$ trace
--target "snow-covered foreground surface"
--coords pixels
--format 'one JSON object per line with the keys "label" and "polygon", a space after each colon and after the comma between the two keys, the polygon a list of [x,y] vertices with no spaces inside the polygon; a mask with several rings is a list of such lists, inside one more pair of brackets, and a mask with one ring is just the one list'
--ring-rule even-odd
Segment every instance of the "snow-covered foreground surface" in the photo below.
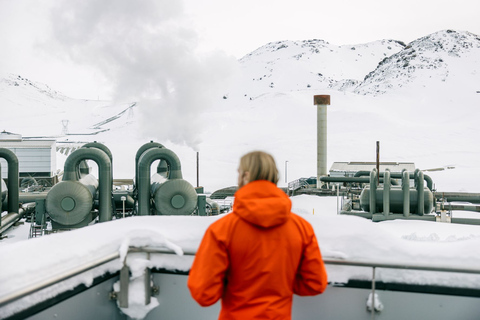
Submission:
{"label": "snow-covered foreground surface", "polygon": [[[111,221],[72,231],[19,241],[24,235],[18,232],[28,232],[26,227],[19,227],[6,234],[16,234],[7,245],[0,244],[0,255],[2,259],[0,266],[0,297],[19,289],[114,252],[119,252],[123,256],[127,246],[148,246],[168,249],[178,252],[195,252],[208,225],[223,216],[200,217],[196,216],[142,216]],[[293,211],[305,218],[314,226],[324,258],[429,265],[458,267],[479,266],[480,226],[446,224],[421,221],[390,221],[375,223],[359,217],[336,215],[337,201],[335,197],[302,196],[292,197]],[[480,276],[475,275],[380,269],[377,273],[377,281],[425,284],[470,288],[480,288]],[[121,268],[121,263],[117,260],[25,298],[0,309],[0,318],[81,284],[90,285],[94,278],[109,271],[114,272]],[[328,266],[329,282],[342,283],[352,279],[371,279],[371,268]],[[193,260],[192,255],[164,255],[152,254],[150,266],[175,270],[188,271]],[[133,270],[136,265],[144,266],[132,256],[128,263]]]}

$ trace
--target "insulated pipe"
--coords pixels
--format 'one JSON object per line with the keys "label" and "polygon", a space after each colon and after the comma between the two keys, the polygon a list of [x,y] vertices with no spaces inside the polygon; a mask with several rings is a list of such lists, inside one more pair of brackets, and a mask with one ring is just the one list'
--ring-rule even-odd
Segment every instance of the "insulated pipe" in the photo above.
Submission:
{"label": "insulated pipe", "polygon": [[182,177],[180,160],[175,153],[168,149],[164,148],[155,148],[150,148],[142,153],[138,161],[138,211],[139,215],[150,215],[150,193],[151,177],[150,168],[152,163],[156,160],[165,160],[171,169],[170,177],[176,179],[181,179]]}
{"label": "insulated pipe", "polygon": [[82,148],[96,148],[101,150],[104,151],[109,158],[110,160],[112,173],[111,174],[113,180],[113,157],[111,152],[109,148],[103,144],[96,142],[98,141],[93,141],[95,142],[88,143],[82,146]]}
{"label": "insulated pipe", "polygon": [[103,150],[95,148],[81,148],[72,152],[65,162],[63,180],[66,181],[76,181],[76,174],[79,164],[83,160],[89,159],[96,162],[98,166],[99,176],[99,216],[100,222],[110,221],[112,218],[112,205],[111,201],[112,195],[112,187],[113,183],[112,174],[111,162],[109,157]]}
{"label": "insulated pipe", "polygon": [[371,171],[370,176],[370,196],[369,194],[370,212],[371,214],[375,214],[376,212],[376,199],[377,179],[377,172],[375,168]]}
{"label": "insulated pipe", "polygon": [[137,151],[135,158],[135,185],[137,188],[138,184],[138,178],[139,170],[138,166],[139,160],[141,156],[146,150],[154,148],[163,148],[165,147],[161,144],[156,142],[151,141],[147,143],[146,143],[140,147]]}
{"label": "insulated pipe", "polygon": [[409,173],[405,169],[402,173],[402,181],[403,201],[403,213],[404,217],[408,217],[410,214],[410,209],[409,211],[410,205],[410,182]]}
{"label": "insulated pipe", "polygon": [[384,178],[384,188],[383,193],[384,191],[383,200],[383,212],[385,216],[388,216],[390,211],[390,191],[391,187],[390,178],[390,172],[388,169],[385,171]]}
{"label": "insulated pipe", "polygon": [[19,207],[19,164],[18,159],[14,152],[8,149],[4,148],[0,148],[0,158],[5,159],[8,165],[8,190],[9,188],[8,197],[8,209],[7,209],[9,213],[14,212],[18,213]]}
{"label": "insulated pipe", "polygon": [[420,216],[424,214],[424,179],[423,172],[417,169],[415,173],[416,179],[417,199],[418,197],[417,204],[417,212]]}
{"label": "insulated pipe", "polygon": [[112,154],[109,148],[103,144],[99,143],[96,141],[85,144],[85,145],[82,146],[82,148],[97,148],[105,152],[109,158],[111,162],[112,164],[113,162]]}
{"label": "insulated pipe", "polygon": [[317,107],[317,188],[321,188],[321,182],[320,178],[323,176],[327,176],[327,106],[330,105],[330,95],[314,95],[314,103]]}
{"label": "insulated pipe", "polygon": [[[424,179],[427,184],[427,187],[431,190],[433,190],[433,182],[430,176],[424,174]],[[354,177],[368,176],[370,175],[370,171],[359,171],[355,173]],[[391,173],[391,178],[395,179],[399,179],[403,178],[403,173]],[[414,173],[410,173],[409,176],[410,179],[414,179]],[[381,172],[380,175],[381,178],[383,176],[383,172]],[[420,169],[415,169],[418,170]]]}
{"label": "insulated pipe", "polygon": [[24,215],[32,213],[35,209],[35,203],[27,203],[23,205],[22,206],[22,207],[18,209],[18,213],[12,212],[14,213],[9,213],[1,218],[0,229],[0,234],[1,234],[7,230],[14,224],[24,216]]}
{"label": "insulated pipe", "polygon": [[[370,178],[368,177],[337,177],[325,176],[319,179],[323,182],[336,182],[355,183],[370,183]],[[380,177],[380,182],[384,184],[384,179]],[[390,184],[394,185],[395,181],[390,180]]]}
{"label": "insulated pipe", "polygon": [[452,192],[442,192],[436,191],[435,196],[436,200],[440,200],[443,199],[449,202],[463,202],[476,203],[480,203],[480,193],[474,193]]}

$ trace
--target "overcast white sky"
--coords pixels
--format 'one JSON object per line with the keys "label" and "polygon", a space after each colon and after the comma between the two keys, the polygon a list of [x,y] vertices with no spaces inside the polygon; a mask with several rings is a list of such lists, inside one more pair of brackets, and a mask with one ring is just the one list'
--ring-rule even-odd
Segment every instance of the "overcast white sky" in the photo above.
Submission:
{"label": "overcast white sky", "polygon": [[[218,50],[237,59],[271,41],[321,39],[333,44],[357,44],[383,39],[393,39],[408,42],[437,31],[445,29],[468,31],[480,35],[480,0],[409,0],[399,1],[369,0],[348,0],[324,1],[300,0],[291,1],[257,0],[228,1],[224,0],[96,0],[69,1],[65,0],[0,0],[0,75],[7,73],[19,74],[32,80],[43,82],[71,97],[91,99],[111,99],[116,91],[128,89],[135,96],[135,90],[131,88],[132,81],[153,77],[164,66],[170,69],[162,79],[167,91],[174,91],[169,75],[178,74],[172,62],[192,68],[192,62],[197,70],[211,68],[208,63],[202,64],[208,59],[218,61],[220,70],[226,58],[218,53],[214,57],[207,52]],[[151,91],[157,90],[159,79],[154,80],[149,92],[137,92],[139,97],[152,97]],[[203,53],[199,62],[198,52]]]}

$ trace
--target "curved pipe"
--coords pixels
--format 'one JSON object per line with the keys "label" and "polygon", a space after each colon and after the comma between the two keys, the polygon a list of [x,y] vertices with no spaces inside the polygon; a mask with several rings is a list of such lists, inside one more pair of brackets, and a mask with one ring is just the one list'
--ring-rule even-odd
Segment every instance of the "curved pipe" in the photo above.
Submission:
{"label": "curved pipe", "polygon": [[109,158],[112,163],[113,163],[113,159],[112,154],[109,148],[103,144],[99,143],[96,141],[85,144],[85,145],[82,146],[82,148],[97,148],[105,152]]}
{"label": "curved pipe", "polygon": [[14,152],[8,149],[4,148],[0,148],[0,158],[5,159],[8,165],[8,184],[7,186],[9,190],[8,195],[8,212],[18,212],[19,208],[19,164],[18,159]]}
{"label": "curved pipe", "polygon": [[141,156],[146,150],[154,148],[163,148],[165,147],[161,144],[156,142],[151,141],[147,143],[146,143],[140,147],[137,151],[135,158],[135,187],[138,186],[138,176],[139,172],[138,168],[139,164],[139,160]]}
{"label": "curved pipe", "polygon": [[409,193],[410,185],[410,181],[409,174],[405,169],[402,173],[402,181],[403,201],[403,213],[404,217],[408,217],[410,214],[409,210],[410,206],[410,191]]}
{"label": "curved pipe", "polygon": [[170,179],[182,179],[180,160],[175,153],[168,149],[158,147],[149,149],[142,153],[139,159],[138,164],[138,211],[139,215],[150,215],[150,195],[151,173],[150,167],[154,160],[165,160],[171,169]]}
{"label": "curved pipe", "polygon": [[81,161],[88,159],[95,161],[98,165],[99,177],[99,214],[100,222],[110,221],[112,218],[112,205],[111,201],[112,197],[112,187],[113,183],[111,163],[110,159],[104,151],[96,148],[81,148],[72,152],[65,162],[63,180],[66,181],[78,181],[76,175],[77,169]]}
{"label": "curved pipe", "polygon": [[[433,181],[430,176],[424,174],[424,179],[427,184],[427,187],[431,190],[433,190]],[[370,175],[370,171],[359,171],[355,173],[354,177],[368,176]],[[390,176],[394,179],[399,179],[403,178],[403,173],[391,173]],[[415,178],[414,173],[410,173],[409,176],[410,179],[414,179]],[[381,178],[383,176],[383,172],[381,172],[380,175]],[[421,170],[417,169],[415,170],[419,170],[420,171]]]}
{"label": "curved pipe", "polygon": [[103,144],[96,142],[98,141],[93,141],[95,142],[88,143],[82,146],[82,148],[96,148],[101,150],[104,151],[109,158],[111,163],[111,168],[112,172],[111,175],[113,180],[113,157],[111,152],[109,148]]}

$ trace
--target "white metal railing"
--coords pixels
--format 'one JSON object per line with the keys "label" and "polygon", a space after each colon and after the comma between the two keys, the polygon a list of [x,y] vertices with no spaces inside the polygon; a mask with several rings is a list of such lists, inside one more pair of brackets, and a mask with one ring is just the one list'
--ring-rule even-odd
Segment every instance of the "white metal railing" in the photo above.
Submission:
{"label": "white metal railing", "polygon": [[[377,268],[415,270],[419,271],[442,272],[476,274],[480,274],[480,267],[473,268],[463,267],[439,266],[421,265],[390,263],[378,261],[354,261],[331,259],[324,259],[324,263],[328,265],[353,266],[360,267],[368,267],[372,268],[372,300],[371,311],[373,320],[375,313],[375,272]],[[93,269],[102,265],[120,258],[120,252],[115,252],[81,265],[72,269],[13,292],[4,296],[0,297],[0,308],[3,306],[53,285]],[[134,247],[130,247],[128,252],[141,252],[151,254],[176,254],[171,251],[162,248],[142,247],[138,248]],[[128,268],[123,260],[124,267],[120,271],[121,276],[126,275],[128,280]],[[128,299],[128,294],[120,293],[122,297],[116,297],[119,299]],[[195,255],[195,253],[189,252],[184,252],[185,255]],[[123,302],[119,301],[120,305]],[[122,288],[122,284],[119,286]]]}

